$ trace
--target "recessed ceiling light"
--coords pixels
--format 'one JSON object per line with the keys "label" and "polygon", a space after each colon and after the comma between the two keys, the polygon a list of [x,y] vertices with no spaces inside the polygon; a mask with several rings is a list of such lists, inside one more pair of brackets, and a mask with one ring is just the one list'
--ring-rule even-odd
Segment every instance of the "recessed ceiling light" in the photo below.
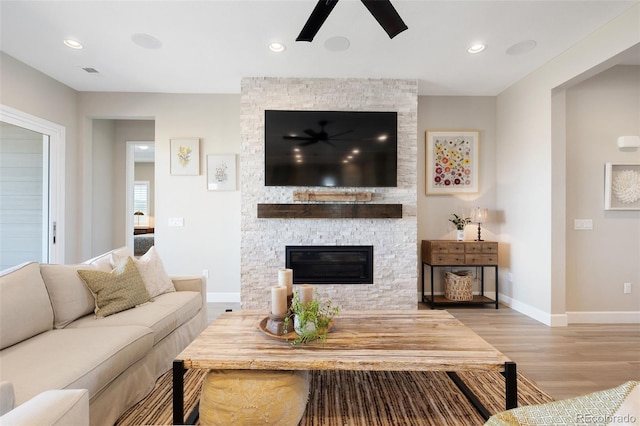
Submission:
{"label": "recessed ceiling light", "polygon": [[486,46],[485,44],[480,42],[477,42],[472,44],[468,47],[467,52],[471,54],[476,54],[481,52],[485,50]]}
{"label": "recessed ceiling light", "polygon": [[279,42],[271,42],[268,46],[269,49],[274,52],[279,53],[280,53],[286,50],[286,46],[283,44]]}
{"label": "recessed ceiling light", "polygon": [[83,45],[79,42],[75,40],[69,39],[65,39],[64,42],[65,45],[73,49],[78,49],[78,50],[83,48]]}

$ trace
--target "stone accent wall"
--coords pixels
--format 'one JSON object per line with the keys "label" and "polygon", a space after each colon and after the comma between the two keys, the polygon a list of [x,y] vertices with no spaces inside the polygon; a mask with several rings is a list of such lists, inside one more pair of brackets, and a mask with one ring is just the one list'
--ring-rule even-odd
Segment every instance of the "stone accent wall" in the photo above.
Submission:
{"label": "stone accent wall", "polygon": [[[342,285],[317,285],[320,295],[331,300],[343,309],[417,309],[417,185],[417,82],[413,80],[357,79],[247,78],[242,80],[241,103],[241,154],[239,167],[241,192],[241,306],[248,309],[268,309],[270,304],[270,287],[277,284],[277,270],[285,266],[285,245],[374,245],[374,284]],[[304,110],[374,111],[398,111],[398,188],[354,188],[353,191],[369,191],[373,193],[372,203],[401,203],[403,207],[403,219],[257,219],[257,203],[293,203],[293,191],[308,189],[300,187],[265,187],[264,182],[264,113],[265,109]]]}

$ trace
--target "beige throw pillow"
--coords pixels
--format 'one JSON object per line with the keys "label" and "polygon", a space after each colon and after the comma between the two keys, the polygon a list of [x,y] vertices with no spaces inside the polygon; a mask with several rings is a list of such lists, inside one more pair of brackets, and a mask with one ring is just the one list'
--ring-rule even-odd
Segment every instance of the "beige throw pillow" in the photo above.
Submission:
{"label": "beige throw pillow", "polygon": [[[139,271],[146,288],[151,298],[154,298],[162,294],[176,291],[173,283],[167,274],[155,247],[152,246],[147,253],[138,259],[133,259],[134,263]],[[127,257],[114,252],[112,255],[112,261],[114,265],[120,265]]]}
{"label": "beige throw pillow", "polygon": [[78,273],[93,295],[95,299],[95,313],[97,317],[104,317],[129,309],[147,302],[150,300],[150,296],[134,263],[130,257],[127,261],[120,264],[112,272],[107,272],[95,270],[78,270]]}

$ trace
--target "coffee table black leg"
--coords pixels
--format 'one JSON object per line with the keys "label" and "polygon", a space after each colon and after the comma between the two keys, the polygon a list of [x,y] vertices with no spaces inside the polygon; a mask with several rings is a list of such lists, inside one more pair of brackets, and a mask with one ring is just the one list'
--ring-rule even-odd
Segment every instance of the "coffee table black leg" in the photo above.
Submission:
{"label": "coffee table black leg", "polygon": [[184,424],[184,378],[185,370],[183,361],[179,360],[175,360],[173,363],[173,425],[179,425]]}
{"label": "coffee table black leg", "polygon": [[487,409],[468,386],[464,383],[460,377],[454,372],[447,372],[447,374],[478,412],[484,419],[484,420],[488,420],[491,415]]}
{"label": "coffee table black leg", "polygon": [[518,407],[517,388],[517,372],[516,363],[510,361],[505,363],[505,370],[503,374],[505,378],[505,386],[506,410]]}

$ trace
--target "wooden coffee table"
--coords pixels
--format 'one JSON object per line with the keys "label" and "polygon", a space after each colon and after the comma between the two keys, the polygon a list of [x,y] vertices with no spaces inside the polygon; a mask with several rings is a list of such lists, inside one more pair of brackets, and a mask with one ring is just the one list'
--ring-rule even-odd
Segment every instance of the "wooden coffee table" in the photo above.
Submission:
{"label": "wooden coffee table", "polygon": [[[184,374],[186,369],[278,370],[365,370],[388,371],[445,371],[485,419],[491,415],[455,372],[473,370],[502,372],[506,380],[505,391],[506,409],[516,408],[517,404],[517,381],[516,364],[447,312],[443,310],[423,311],[343,311],[336,317],[326,342],[316,341],[293,347],[290,343],[278,340],[265,334],[257,325],[269,312],[253,310],[242,310],[234,312],[226,312],[213,321],[175,360],[173,366],[173,424],[184,424]],[[187,424],[196,419],[188,417]]]}

